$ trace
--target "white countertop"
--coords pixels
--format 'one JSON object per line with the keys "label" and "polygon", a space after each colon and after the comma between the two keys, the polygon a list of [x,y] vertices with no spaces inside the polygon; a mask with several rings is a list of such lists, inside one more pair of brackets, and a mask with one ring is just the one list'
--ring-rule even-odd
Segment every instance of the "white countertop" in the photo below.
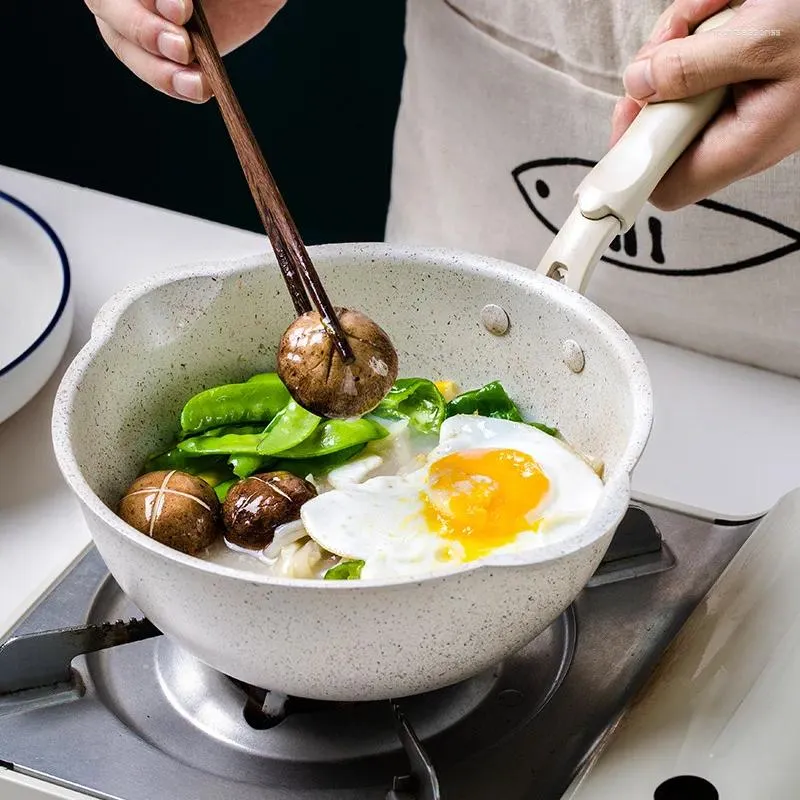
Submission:
{"label": "white countertop", "polygon": [[800,584],[796,578],[800,567],[800,490],[785,496],[757,528],[677,636],[645,688],[641,691],[584,777],[576,782],[563,800],[649,800],[662,783],[687,774],[710,782],[723,800],[796,800],[800,793],[796,751],[800,728]]}
{"label": "white countertop", "polygon": [[[99,306],[120,287],[156,272],[200,260],[236,258],[266,250],[265,237],[6,168],[0,167],[0,188],[26,202],[49,221],[63,241],[71,263],[76,311],[75,329],[62,366],[35,400],[0,427],[0,636],[42,592],[84,549],[89,540],[82,518],[55,465],[50,442],[50,415],[54,393],[66,364],[88,338],[91,321]],[[719,516],[738,518],[760,515],[800,482],[800,381],[706,357],[650,341],[637,341],[651,370],[656,406],[654,433],[633,479],[636,496],[704,510]]]}

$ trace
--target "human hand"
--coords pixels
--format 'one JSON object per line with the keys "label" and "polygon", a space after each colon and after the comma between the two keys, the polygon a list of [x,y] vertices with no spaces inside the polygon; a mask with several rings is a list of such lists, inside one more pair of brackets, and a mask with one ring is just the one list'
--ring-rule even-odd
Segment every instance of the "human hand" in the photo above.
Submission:
{"label": "human hand", "polygon": [[[84,0],[95,17],[102,37],[118,58],[137,76],[155,88],[173,97],[194,102],[204,102],[212,96],[208,83],[195,62],[190,40],[184,26],[193,13],[192,0]],[[236,48],[261,31],[284,4],[285,0],[204,0],[203,6],[220,52],[224,54]]]}
{"label": "human hand", "polygon": [[623,79],[627,95],[618,102],[613,115],[611,145],[615,143],[633,121],[644,103],[691,97],[720,86],[731,85],[730,97],[720,113],[687,149],[662,180],[651,197],[651,203],[664,210],[674,210],[704,198],[734,182],[770,168],[800,148],[800,4],[795,0],[746,0],[733,19],[717,29],[688,36],[695,27],[727,5],[727,0],[675,0],[660,18],[650,38],[626,70]]}

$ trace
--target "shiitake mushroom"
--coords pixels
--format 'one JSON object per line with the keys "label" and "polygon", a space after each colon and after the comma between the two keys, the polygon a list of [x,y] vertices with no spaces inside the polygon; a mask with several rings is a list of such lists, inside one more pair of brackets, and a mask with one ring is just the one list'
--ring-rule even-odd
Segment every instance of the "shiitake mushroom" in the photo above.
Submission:
{"label": "shiitake mushroom", "polygon": [[177,470],[163,470],[148,473],[139,477],[133,482],[120,502],[117,512],[122,519],[142,533],[172,548],[190,555],[196,555],[211,544],[221,535],[220,504],[214,491],[209,484],[199,478]]}
{"label": "shiitake mushroom", "polygon": [[398,358],[389,336],[374,322],[361,312],[345,308],[336,308],[336,314],[354,355],[353,362],[345,364],[318,311],[310,311],[298,317],[286,331],[280,341],[277,363],[278,374],[297,403],[312,413],[329,418],[344,418],[360,416],[374,409],[388,393],[398,375]]}
{"label": "shiitake mushroom", "polygon": [[256,474],[234,485],[230,490],[223,505],[223,518],[226,530],[226,538],[233,544],[249,549],[262,549],[270,543],[278,526],[299,519],[301,506],[317,495],[315,487],[307,481],[286,471],[275,471]]}

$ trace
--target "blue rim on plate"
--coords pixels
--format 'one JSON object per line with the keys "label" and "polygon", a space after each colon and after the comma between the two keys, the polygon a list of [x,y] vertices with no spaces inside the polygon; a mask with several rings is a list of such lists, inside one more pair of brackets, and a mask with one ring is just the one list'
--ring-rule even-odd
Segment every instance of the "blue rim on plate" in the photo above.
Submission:
{"label": "blue rim on plate", "polygon": [[62,291],[58,306],[54,315],[44,330],[28,348],[6,365],[0,365],[0,377],[8,373],[25,360],[46,340],[61,318],[67,305],[71,288],[71,275],[68,257],[61,241],[50,225],[36,212],[20,200],[0,190],[0,201],[5,201],[25,214],[41,227],[50,239],[58,254],[62,265],[63,283]]}

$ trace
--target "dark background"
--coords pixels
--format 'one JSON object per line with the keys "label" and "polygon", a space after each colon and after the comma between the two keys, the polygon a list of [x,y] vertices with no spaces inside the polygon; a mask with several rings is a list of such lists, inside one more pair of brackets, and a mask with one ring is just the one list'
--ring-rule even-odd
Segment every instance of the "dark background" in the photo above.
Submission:
{"label": "dark background", "polygon": [[[215,103],[197,107],[164,96],[137,80],[109,52],[82,0],[4,0],[0,16],[0,67],[4,76],[0,105],[0,163],[5,165],[256,231],[259,222]],[[261,35],[225,58],[232,82],[288,205],[307,243],[380,240],[383,236],[389,189],[393,131],[399,101],[404,59],[403,42],[404,0],[291,0]]]}

